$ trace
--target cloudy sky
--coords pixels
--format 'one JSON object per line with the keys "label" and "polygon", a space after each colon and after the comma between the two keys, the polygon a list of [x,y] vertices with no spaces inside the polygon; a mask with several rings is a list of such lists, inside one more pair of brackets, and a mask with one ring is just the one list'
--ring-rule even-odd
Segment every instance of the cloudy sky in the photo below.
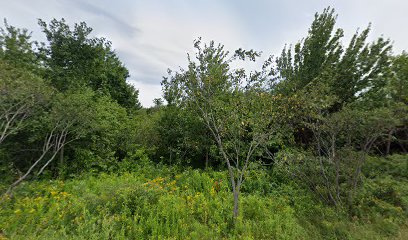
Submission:
{"label": "cloudy sky", "polygon": [[6,18],[11,25],[29,29],[36,40],[45,40],[37,24],[38,17],[48,22],[53,18],[65,18],[69,24],[84,21],[94,29],[94,35],[104,37],[112,41],[117,53],[130,71],[131,75],[129,82],[135,85],[140,91],[140,101],[145,106],[151,106],[154,98],[161,97],[160,83],[168,68],[175,69],[186,64],[186,52],[192,52],[193,40],[201,36],[204,41],[214,40],[223,44],[229,49],[245,48],[262,51],[265,57],[272,54],[278,55],[285,43],[293,43],[305,36],[316,12],[320,12],[327,6],[333,6],[338,14],[338,26],[345,30],[347,39],[359,28],[365,28],[371,21],[372,27],[370,38],[374,39],[382,35],[394,41],[394,54],[408,48],[408,33],[405,26],[408,22],[408,0],[260,0],[132,0],[98,0],[35,0],[0,0],[0,17]]}

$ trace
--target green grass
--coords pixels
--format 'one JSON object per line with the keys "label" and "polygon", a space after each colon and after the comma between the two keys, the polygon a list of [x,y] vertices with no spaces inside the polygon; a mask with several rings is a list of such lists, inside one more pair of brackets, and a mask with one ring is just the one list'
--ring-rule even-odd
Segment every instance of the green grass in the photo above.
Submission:
{"label": "green grass", "polygon": [[96,176],[88,176],[64,181],[54,180],[44,180],[25,183],[17,189],[13,198],[4,200],[0,206],[0,238],[13,239],[373,239],[396,238],[406,236],[407,229],[401,221],[397,223],[389,218],[379,218],[372,221],[355,219],[351,220],[341,211],[322,205],[309,193],[290,182],[280,183],[273,180],[277,177],[262,169],[251,171],[243,189],[240,207],[242,213],[234,226],[232,219],[232,197],[226,172],[194,170],[190,169],[182,171],[175,167],[149,164],[144,164],[121,174],[100,174]]}

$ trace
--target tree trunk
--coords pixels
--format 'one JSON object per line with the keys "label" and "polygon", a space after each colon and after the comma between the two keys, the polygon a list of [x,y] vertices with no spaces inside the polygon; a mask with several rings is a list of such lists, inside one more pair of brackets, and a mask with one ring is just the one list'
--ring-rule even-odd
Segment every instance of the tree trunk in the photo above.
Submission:
{"label": "tree trunk", "polygon": [[64,163],[64,146],[62,146],[60,152],[60,166],[63,167]]}
{"label": "tree trunk", "polygon": [[332,161],[334,161],[335,167],[335,188],[337,201],[335,201],[334,202],[336,206],[338,201],[340,201],[340,187],[339,183],[340,173],[340,159],[337,158],[336,153],[336,143],[335,138],[333,135],[331,145],[332,143]]}
{"label": "tree trunk", "polygon": [[32,165],[23,176],[19,177],[16,181],[11,184],[5,194],[8,195],[10,195],[13,189],[21,183],[21,182],[27,178],[27,177],[35,167],[45,156],[48,151],[48,150],[44,152],[43,153]]}
{"label": "tree trunk", "polygon": [[234,199],[234,205],[233,214],[234,222],[235,222],[239,214],[239,189],[235,188],[234,193],[233,191]]}
{"label": "tree trunk", "polygon": [[49,163],[53,161],[56,156],[61,149],[66,143],[66,137],[67,131],[66,133],[64,129],[61,134],[54,134],[55,127],[51,132],[46,138],[44,142],[42,153],[40,157],[34,162],[26,172],[26,173],[13,183],[12,183],[8,189],[5,194],[10,195],[13,189],[17,186],[29,176],[34,169],[45,157],[50,151],[54,148],[52,155],[51,155],[49,160],[43,165],[37,174],[37,176],[41,174],[46,167],[47,167]]}
{"label": "tree trunk", "polygon": [[234,175],[234,171],[232,165],[231,167],[230,161],[223,147],[220,139],[218,138],[216,138],[220,151],[227,165],[230,179],[234,197],[234,205],[233,214],[234,224],[239,214],[239,200],[240,184],[239,179],[235,179]]}
{"label": "tree trunk", "polygon": [[365,144],[362,155],[358,161],[358,165],[356,170],[352,179],[352,185],[350,190],[348,199],[349,205],[349,210],[352,210],[353,208],[353,204],[354,196],[357,191],[358,183],[360,179],[361,171],[364,163],[366,159],[367,153],[368,153],[370,148],[371,148],[371,144]]}
{"label": "tree trunk", "polygon": [[335,165],[336,171],[335,183],[336,191],[336,195],[337,201],[340,201],[340,186],[339,182],[340,174],[340,167],[339,160],[336,159],[335,162],[336,160],[335,164],[336,163]]}

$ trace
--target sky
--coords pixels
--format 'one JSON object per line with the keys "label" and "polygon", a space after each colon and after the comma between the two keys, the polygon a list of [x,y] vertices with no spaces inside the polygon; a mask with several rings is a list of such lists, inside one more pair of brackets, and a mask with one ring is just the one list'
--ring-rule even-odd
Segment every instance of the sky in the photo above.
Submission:
{"label": "sky", "polygon": [[167,73],[168,68],[176,70],[187,65],[187,53],[193,53],[193,41],[199,37],[205,42],[213,41],[224,44],[229,51],[241,48],[262,51],[264,58],[280,53],[285,44],[295,43],[305,37],[316,12],[321,12],[325,7],[332,6],[338,15],[337,26],[345,30],[345,43],[358,29],[362,29],[372,23],[372,29],[369,40],[373,40],[381,36],[393,40],[395,55],[408,48],[408,33],[405,26],[408,21],[408,0],[258,0],[113,0],[87,0],[0,0],[0,18],[6,18],[9,24],[21,28],[26,28],[32,31],[32,39],[41,41],[45,40],[37,23],[38,18],[48,22],[54,18],[59,19],[64,18],[71,25],[83,21],[93,28],[94,36],[106,38],[112,42],[116,53],[130,72],[129,82],[139,89],[139,99],[144,107],[152,106],[154,98],[162,97],[160,82]]}

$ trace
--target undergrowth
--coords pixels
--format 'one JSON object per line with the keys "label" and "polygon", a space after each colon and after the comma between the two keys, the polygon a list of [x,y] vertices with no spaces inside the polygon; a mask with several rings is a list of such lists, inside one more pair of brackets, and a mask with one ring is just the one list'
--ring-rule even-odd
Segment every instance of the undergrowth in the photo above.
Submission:
{"label": "undergrowth", "polygon": [[[407,235],[406,220],[406,211],[407,198],[401,191],[406,189],[405,182],[399,186],[387,178],[378,183],[373,172],[368,178],[367,188],[371,194],[362,199],[360,209],[366,213],[358,216],[348,216],[345,211],[324,205],[307,191],[290,181],[283,180],[272,171],[259,167],[250,171],[242,190],[240,206],[241,215],[234,225],[232,218],[232,195],[229,187],[227,171],[183,169],[173,166],[158,165],[144,161],[143,163],[125,167],[121,173],[111,174],[86,175],[80,178],[65,180],[39,180],[25,183],[16,190],[14,197],[2,200],[0,211],[0,239],[234,239],[372,239],[395,238],[403,239]],[[381,198],[381,191],[391,195]],[[392,204],[392,199],[400,201]],[[378,160],[373,160],[374,164],[378,164]]]}

